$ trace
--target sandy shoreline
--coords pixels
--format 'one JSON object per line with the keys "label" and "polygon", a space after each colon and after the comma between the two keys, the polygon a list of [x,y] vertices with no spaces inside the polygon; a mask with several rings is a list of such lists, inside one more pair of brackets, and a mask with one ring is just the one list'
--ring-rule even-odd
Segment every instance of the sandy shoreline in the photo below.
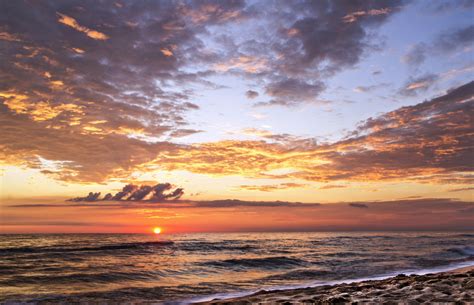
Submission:
{"label": "sandy shoreline", "polygon": [[320,286],[316,287],[284,290],[262,291],[246,296],[220,300],[216,299],[208,302],[201,302],[195,304],[339,304],[356,302],[366,304],[397,304],[401,303],[414,304],[450,303],[463,304],[474,304],[474,265],[449,271],[422,275],[407,275],[401,274],[397,276],[381,280],[368,280],[359,282]]}

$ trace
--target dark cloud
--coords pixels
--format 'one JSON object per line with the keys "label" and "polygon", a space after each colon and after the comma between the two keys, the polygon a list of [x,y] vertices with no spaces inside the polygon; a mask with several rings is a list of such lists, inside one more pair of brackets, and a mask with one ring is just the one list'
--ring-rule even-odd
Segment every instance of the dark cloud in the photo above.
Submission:
{"label": "dark cloud", "polygon": [[178,200],[184,193],[183,188],[177,188],[173,190],[173,186],[169,183],[160,183],[152,186],[148,185],[139,185],[129,184],[123,187],[122,191],[119,192],[114,195],[106,194],[102,199],[100,197],[101,192],[97,193],[90,192],[88,196],[84,197],[79,197],[68,200],[70,201],[77,202],[86,201],[84,202],[107,201],[109,200],[114,201],[140,201],[159,202],[169,200]]}
{"label": "dark cloud", "polygon": [[432,56],[444,56],[451,53],[457,52],[466,48],[472,48],[474,43],[474,25],[469,25],[464,27],[451,29],[447,30],[435,37],[433,41],[429,43],[418,43],[411,47],[407,54],[401,60],[411,67],[416,68],[424,62],[427,57]]}
{"label": "dark cloud", "polygon": [[[358,62],[361,56],[368,46],[366,38],[369,28],[377,26],[386,21],[394,12],[398,11],[401,1],[342,1],[334,3],[322,2],[308,2],[302,9],[307,10],[307,15],[295,21],[291,27],[294,31],[293,39],[289,39],[288,43],[297,43],[292,48],[303,47],[303,54],[291,62],[298,64],[298,69],[309,64],[327,62],[325,69],[330,71],[353,65]],[[287,43],[286,47],[290,47]]]}
{"label": "dark cloud", "polygon": [[379,89],[382,88],[389,86],[389,84],[385,83],[379,83],[381,84],[377,84],[368,86],[358,86],[355,88],[354,89],[355,92],[364,93],[371,92]]}
{"label": "dark cloud", "polygon": [[470,25],[465,27],[456,29],[448,32],[443,33],[438,37],[434,43],[434,48],[435,48],[444,52],[452,52],[461,49],[465,47],[472,47],[474,40],[474,25]]}
{"label": "dark cloud", "polygon": [[208,201],[176,200],[170,199],[169,201],[161,200],[153,202],[149,200],[135,200],[131,199],[127,200],[114,200],[120,203],[112,204],[108,203],[105,205],[101,199],[88,203],[82,203],[84,198],[75,198],[68,201],[81,202],[76,204],[64,204],[60,203],[56,204],[19,204],[11,205],[8,207],[27,208],[56,207],[93,207],[116,208],[122,207],[127,208],[159,207],[162,208],[222,208],[245,207],[253,207],[257,208],[262,207],[295,207],[306,208],[317,207],[321,205],[320,203],[309,203],[280,201],[250,201],[231,199]]}
{"label": "dark cloud", "polygon": [[195,202],[195,207],[206,208],[217,208],[240,207],[304,207],[315,207],[320,206],[320,203],[304,203],[298,202],[276,201],[246,201],[231,199],[225,199],[227,200],[203,201],[199,201]]}
{"label": "dark cloud", "polygon": [[218,67],[223,71],[237,73],[261,84],[267,94],[271,97],[270,101],[257,104],[261,106],[293,106],[304,103],[317,102],[317,98],[326,87],[324,81],[335,73],[358,63],[364,54],[376,49],[373,32],[402,8],[402,1],[342,1],[334,2],[295,1],[291,2],[256,3],[252,6],[255,16],[259,17],[259,12],[265,12],[265,17],[262,21],[266,31],[257,31],[238,33],[245,41],[238,44],[230,37],[220,37],[215,41],[221,45],[225,53],[221,58]]}
{"label": "dark cloud", "polygon": [[349,203],[350,208],[351,207],[360,208],[368,208],[368,205],[367,204],[359,203]]}
{"label": "dark cloud", "polygon": [[264,103],[257,103],[256,105],[260,106],[269,105],[281,105],[286,106],[297,105],[298,103],[316,101],[316,97],[323,91],[325,87],[323,83],[318,81],[310,83],[301,80],[295,79],[285,79],[280,81],[269,84],[266,88],[265,91],[268,96],[272,97],[271,101]]}
{"label": "dark cloud", "polygon": [[411,67],[417,67],[422,63],[423,63],[426,58],[427,47],[424,43],[420,43],[411,47],[407,54],[402,58],[403,62],[410,66]]}
{"label": "dark cloud", "polygon": [[202,130],[186,129],[176,129],[178,130],[174,130],[170,135],[172,138],[176,138],[183,137],[191,135],[202,132]]}
{"label": "dark cloud", "polygon": [[259,96],[259,93],[257,91],[251,90],[247,90],[245,94],[248,99],[253,99]]}

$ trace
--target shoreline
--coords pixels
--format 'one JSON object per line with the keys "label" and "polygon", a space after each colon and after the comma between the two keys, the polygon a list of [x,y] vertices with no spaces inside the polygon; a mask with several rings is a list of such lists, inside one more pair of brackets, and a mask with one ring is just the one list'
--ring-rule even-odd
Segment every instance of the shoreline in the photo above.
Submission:
{"label": "shoreline", "polygon": [[421,270],[417,273],[392,275],[354,280],[343,280],[317,285],[303,285],[291,288],[279,288],[240,293],[234,293],[210,296],[189,301],[193,304],[312,304],[338,304],[356,302],[368,303],[391,302],[410,302],[410,304],[441,302],[459,302],[459,304],[474,304],[474,261],[451,268],[441,268],[437,271],[431,270]]}

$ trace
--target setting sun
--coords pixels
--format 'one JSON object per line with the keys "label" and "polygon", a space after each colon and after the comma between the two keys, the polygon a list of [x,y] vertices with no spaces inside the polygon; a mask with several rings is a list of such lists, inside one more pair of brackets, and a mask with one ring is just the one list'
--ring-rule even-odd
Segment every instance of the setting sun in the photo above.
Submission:
{"label": "setting sun", "polygon": [[153,230],[154,234],[160,234],[162,230],[161,229],[160,227],[155,227]]}

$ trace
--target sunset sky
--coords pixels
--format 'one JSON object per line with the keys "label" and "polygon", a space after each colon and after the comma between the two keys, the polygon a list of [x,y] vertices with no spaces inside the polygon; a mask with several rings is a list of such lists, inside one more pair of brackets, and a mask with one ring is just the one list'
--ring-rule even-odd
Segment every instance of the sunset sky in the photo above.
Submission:
{"label": "sunset sky", "polygon": [[[161,226],[164,232],[323,230],[438,230],[474,229],[474,1],[282,1],[50,1],[0,1],[0,115],[2,134],[0,138],[0,210],[1,232],[150,232],[153,227]],[[126,184],[154,186],[171,183],[165,192],[153,192],[138,200],[131,193],[121,199],[65,201],[94,192],[117,194]],[[183,194],[167,197],[175,188],[183,188]]]}

